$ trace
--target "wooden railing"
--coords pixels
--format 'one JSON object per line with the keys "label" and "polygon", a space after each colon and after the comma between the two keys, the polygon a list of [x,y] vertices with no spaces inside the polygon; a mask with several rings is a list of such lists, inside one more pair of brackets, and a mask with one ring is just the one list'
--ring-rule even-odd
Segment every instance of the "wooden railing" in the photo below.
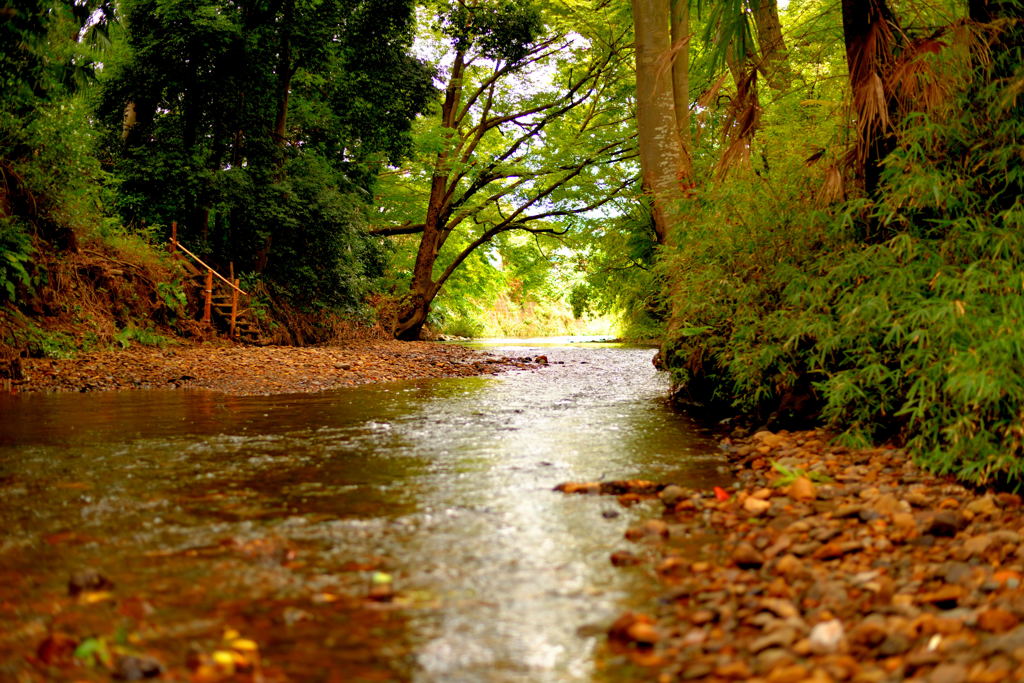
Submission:
{"label": "wooden railing", "polygon": [[172,228],[169,248],[172,253],[181,252],[189,257],[205,270],[203,322],[212,325],[213,277],[217,278],[230,288],[231,294],[231,306],[229,324],[229,333],[231,337],[235,337],[235,329],[239,311],[239,295],[248,295],[239,286],[239,279],[235,278],[233,264],[230,264],[230,279],[226,278],[181,244],[177,239],[177,221],[172,221]]}

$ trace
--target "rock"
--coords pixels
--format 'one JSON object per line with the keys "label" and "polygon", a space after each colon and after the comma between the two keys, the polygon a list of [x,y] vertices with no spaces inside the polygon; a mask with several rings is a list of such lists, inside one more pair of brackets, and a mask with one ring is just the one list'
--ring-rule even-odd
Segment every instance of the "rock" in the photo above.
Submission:
{"label": "rock", "polygon": [[937,537],[953,537],[965,526],[966,521],[960,513],[949,510],[942,510],[934,515],[925,528],[923,532],[925,535],[929,535]]}
{"label": "rock", "polygon": [[778,617],[785,620],[799,617],[800,613],[796,606],[792,601],[778,598],[765,598],[760,601],[761,609],[769,611]]}
{"label": "rock", "polygon": [[781,557],[775,565],[775,572],[791,580],[806,573],[804,563],[792,554],[788,554]]}
{"label": "rock", "polygon": [[818,495],[816,486],[809,478],[802,476],[794,480],[786,489],[786,495],[797,501],[809,501],[817,499]]}
{"label": "rock", "polygon": [[744,500],[743,505],[744,510],[749,514],[753,516],[757,516],[762,514],[768,510],[771,506],[771,502],[753,497],[749,497]]}
{"label": "rock", "polygon": [[756,654],[773,647],[782,648],[788,648],[797,640],[797,633],[793,628],[783,626],[773,630],[758,638],[750,642],[749,647],[750,652]]}
{"label": "rock", "polygon": [[690,615],[690,620],[692,624],[699,626],[713,621],[718,617],[714,611],[707,609],[695,610]]}
{"label": "rock", "polygon": [[982,610],[977,616],[977,623],[980,628],[986,631],[997,633],[1003,633],[1011,630],[1017,626],[1020,622],[1017,616],[1007,610],[997,607]]}
{"label": "rock", "polygon": [[663,520],[657,519],[649,519],[639,525],[631,527],[625,532],[625,536],[628,540],[635,541],[647,538],[667,538],[669,534],[668,525]]}
{"label": "rock", "polygon": [[650,647],[660,639],[660,635],[653,625],[653,620],[649,615],[630,612],[626,612],[622,615],[609,627],[608,634],[609,641],[614,645],[622,646],[637,645]]}
{"label": "rock", "polygon": [[970,538],[963,542],[962,549],[966,558],[982,555],[986,552],[992,543],[992,538],[986,534],[982,534]]}
{"label": "rock", "polygon": [[809,541],[809,542],[794,544],[790,549],[793,554],[800,557],[805,557],[814,553],[823,546],[821,543],[816,541]]}
{"label": "rock", "polygon": [[864,508],[862,505],[845,503],[838,506],[832,513],[833,518],[842,519],[858,517]]}
{"label": "rock", "polygon": [[952,663],[944,663],[937,666],[926,678],[926,683],[962,683],[968,680],[968,672],[967,668],[960,664]]}
{"label": "rock", "polygon": [[977,515],[990,516],[994,516],[1000,513],[1000,509],[996,503],[994,497],[990,495],[985,496],[974,500],[966,505],[967,510]]}
{"label": "rock", "polygon": [[764,563],[764,555],[748,542],[740,542],[732,553],[732,560],[738,567],[746,569],[757,568],[761,567]]}
{"label": "rock", "polygon": [[656,628],[650,623],[645,621],[636,621],[627,628],[626,633],[630,640],[642,646],[652,646],[660,641],[660,635]]}
{"label": "rock", "polygon": [[879,654],[888,657],[900,655],[907,653],[911,648],[913,644],[908,636],[899,632],[894,632],[888,634],[878,649]]}
{"label": "rock", "polygon": [[687,665],[680,675],[681,680],[691,680],[704,679],[713,673],[714,669],[710,663],[706,662],[695,662]]}
{"label": "rock", "polygon": [[955,607],[963,597],[965,592],[963,587],[959,585],[952,585],[946,584],[931,592],[923,594],[919,596],[919,601],[923,603],[930,603],[941,609],[951,609]]}
{"label": "rock", "polygon": [[74,572],[69,579],[68,586],[68,593],[72,596],[77,596],[82,593],[104,591],[112,589],[114,585],[109,579],[93,568],[88,568]]}
{"label": "rock", "polygon": [[875,614],[871,614],[852,629],[849,638],[851,643],[868,648],[873,648],[882,644],[889,634],[885,620],[881,615]]}
{"label": "rock", "polygon": [[859,551],[863,549],[863,544],[857,541],[849,541],[847,542],[831,542],[817,549],[813,554],[813,558],[817,560],[829,560],[838,558],[849,553]]}
{"label": "rock", "polygon": [[904,504],[892,494],[883,494],[874,499],[870,503],[871,507],[881,515],[890,516],[897,513],[909,511],[909,503],[904,510]]}
{"label": "rock", "polygon": [[839,651],[844,646],[845,632],[842,623],[837,618],[814,625],[808,637],[811,650],[814,654],[820,655],[833,654]]}
{"label": "rock", "polygon": [[659,497],[666,507],[673,507],[679,502],[687,498],[688,494],[688,490],[676,485],[669,485],[659,493]]}
{"label": "rock", "polygon": [[809,677],[807,669],[802,664],[789,664],[787,665],[779,666],[771,670],[766,679],[768,683],[807,683]]}
{"label": "rock", "polygon": [[628,551],[616,551],[610,555],[610,561],[613,566],[620,567],[633,566],[641,564],[645,561],[640,557]]}
{"label": "rock", "polygon": [[161,662],[152,657],[141,655],[129,655],[118,658],[116,669],[113,675],[118,680],[135,681],[158,677],[165,671]]}
{"label": "rock", "polygon": [[752,676],[752,672],[748,664],[742,660],[734,660],[734,661],[723,664],[714,669],[715,676],[732,680],[749,680]]}
{"label": "rock", "polygon": [[916,529],[917,523],[913,514],[905,512],[898,512],[892,515],[892,521],[893,525],[902,530],[907,531]]}

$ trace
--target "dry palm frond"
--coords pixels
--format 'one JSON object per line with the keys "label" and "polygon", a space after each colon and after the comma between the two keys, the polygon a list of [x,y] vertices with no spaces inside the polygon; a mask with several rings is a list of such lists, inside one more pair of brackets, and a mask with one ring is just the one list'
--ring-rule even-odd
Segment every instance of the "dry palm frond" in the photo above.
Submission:
{"label": "dry palm frond", "polygon": [[698,98],[697,103],[696,132],[696,138],[700,139],[701,134],[707,122],[711,107],[722,88],[726,80],[729,76],[729,72],[723,72],[721,76]]}
{"label": "dry palm frond", "polygon": [[674,42],[667,51],[662,53],[657,60],[657,66],[654,79],[659,80],[672,69],[674,63],[679,53],[683,50],[687,48],[690,42],[690,36],[686,36]]}
{"label": "dry palm frond", "polygon": [[761,114],[757,90],[758,70],[752,66],[748,66],[745,72],[737,81],[737,92],[730,104],[723,131],[723,139],[729,143],[717,165],[718,178],[723,178],[731,168],[739,164],[746,164],[749,160],[751,142],[759,126]]}
{"label": "dry palm frond", "polygon": [[825,171],[823,183],[816,198],[817,202],[822,206],[826,206],[843,199],[845,195],[845,186],[842,174],[836,165],[830,165]]}

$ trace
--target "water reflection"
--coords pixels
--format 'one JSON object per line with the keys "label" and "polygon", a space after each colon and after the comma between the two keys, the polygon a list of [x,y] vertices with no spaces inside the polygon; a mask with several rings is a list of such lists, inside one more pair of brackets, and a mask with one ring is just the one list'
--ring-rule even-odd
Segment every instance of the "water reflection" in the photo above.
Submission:
{"label": "water reflection", "polygon": [[[167,607],[166,618],[187,621],[224,609],[196,589],[228,569],[236,575],[223,593],[247,606],[261,601],[248,626],[270,619],[258,636],[291,676],[309,671],[311,657],[331,671],[356,660],[382,663],[385,673],[426,681],[554,681],[595,679],[594,638],[579,635],[580,626],[607,621],[647,590],[636,574],[611,568],[607,555],[618,547],[631,512],[607,521],[599,513],[615,504],[607,499],[561,496],[550,489],[564,480],[644,477],[700,486],[722,483],[720,464],[707,437],[664,404],[665,380],[650,367],[650,349],[544,347],[550,367],[496,378],[405,383],[312,395],[236,398],[201,392],[31,396],[0,400],[0,523],[12,531],[0,547],[0,569],[26,572],[15,587],[29,602],[60,589],[71,568],[85,564],[116,575],[118,585],[141,593],[188,588],[194,600]],[[314,607],[316,594],[363,591],[368,568],[390,572],[404,601],[375,637],[357,637],[348,622],[358,613]],[[45,541],[72,531],[86,540],[72,545]],[[280,562],[278,555],[296,551],[301,563]],[[535,348],[501,351],[534,355]]]}

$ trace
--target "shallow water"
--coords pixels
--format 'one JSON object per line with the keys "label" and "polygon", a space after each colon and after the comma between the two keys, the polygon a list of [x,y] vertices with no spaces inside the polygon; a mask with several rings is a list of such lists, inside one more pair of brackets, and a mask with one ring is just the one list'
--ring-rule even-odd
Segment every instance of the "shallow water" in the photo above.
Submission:
{"label": "shallow water", "polygon": [[[728,478],[711,438],[664,403],[667,382],[650,364],[653,349],[578,345],[497,345],[500,354],[547,355],[549,367],[496,377],[400,383],[316,394],[243,398],[189,391],[0,397],[0,619],[13,625],[0,639],[0,678],[26,669],[22,651],[54,629],[82,637],[122,628],[135,632],[138,646],[179,670],[189,650],[209,651],[227,626],[258,642],[268,671],[293,680],[552,681],[620,679],[622,663],[603,654],[601,632],[622,610],[650,599],[650,579],[640,570],[614,569],[607,559],[612,551],[628,547],[622,532],[641,511],[620,509],[612,498],[565,496],[550,489],[563,480],[646,478],[708,488]],[[82,567],[95,568],[115,583],[112,599],[92,608],[68,604],[67,577]],[[397,596],[383,605],[364,599],[375,572],[390,574]]]}

